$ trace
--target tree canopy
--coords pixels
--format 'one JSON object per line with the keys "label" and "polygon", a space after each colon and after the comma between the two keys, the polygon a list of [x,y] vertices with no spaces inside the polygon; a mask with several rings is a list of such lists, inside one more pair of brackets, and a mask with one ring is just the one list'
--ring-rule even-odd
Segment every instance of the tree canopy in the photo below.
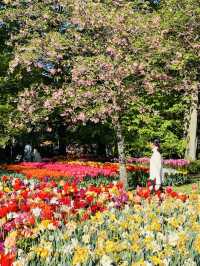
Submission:
{"label": "tree canopy", "polygon": [[[197,87],[199,80],[199,18],[200,12],[198,0],[143,1],[139,0],[94,1],[66,0],[55,1],[51,0],[42,1],[10,1],[2,1],[0,14],[1,30],[4,37],[3,45],[4,49],[3,55],[6,67],[4,67],[2,86],[4,95],[7,88],[9,92],[8,101],[13,109],[12,116],[8,123],[9,127],[16,131],[29,130],[40,130],[58,122],[65,125],[91,122],[99,124],[109,120],[114,126],[118,123],[123,131],[127,132],[126,122],[135,107],[141,119],[143,106],[151,109],[155,109],[156,104],[147,106],[146,98],[153,99],[156,91],[158,99],[162,99],[163,103],[171,96],[174,90],[178,91],[179,95],[183,95],[185,91],[189,92]],[[170,122],[166,122],[163,131],[168,127]],[[158,109],[167,108],[165,104]],[[159,94],[164,96],[159,98]],[[179,131],[178,135],[183,133]]]}

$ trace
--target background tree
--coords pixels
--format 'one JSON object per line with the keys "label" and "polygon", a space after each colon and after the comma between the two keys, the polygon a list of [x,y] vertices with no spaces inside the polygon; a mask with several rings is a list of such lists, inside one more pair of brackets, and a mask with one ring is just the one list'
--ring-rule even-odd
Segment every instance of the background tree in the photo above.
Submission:
{"label": "background tree", "polygon": [[158,91],[150,97],[147,95],[142,94],[138,103],[130,106],[129,111],[123,120],[123,124],[125,131],[126,152],[128,156],[150,156],[149,141],[159,138],[161,142],[161,150],[163,158],[183,158],[186,145],[186,141],[184,135],[185,134],[183,125],[184,123],[184,116],[187,109],[187,98],[180,92],[175,91],[167,93],[162,91]]}
{"label": "background tree", "polygon": [[186,139],[187,143],[186,152],[186,159],[196,159],[197,119],[198,98],[199,88],[199,71],[200,65],[199,54],[200,18],[199,1],[190,1],[162,1],[160,12],[163,19],[163,32],[165,36],[166,42],[164,47],[165,51],[171,52],[171,58],[168,64],[169,70],[176,75],[177,80],[181,80],[181,85],[186,92],[190,104],[185,115],[186,129]]}
{"label": "background tree", "polygon": [[[64,125],[92,122],[99,123],[110,121],[115,129],[118,142],[118,148],[120,163],[120,173],[121,179],[126,185],[126,180],[123,121],[132,106],[139,103],[139,96],[148,94],[149,99],[156,90],[161,90],[170,96],[169,92],[173,89],[181,91],[190,90],[197,82],[197,72],[199,64],[196,33],[199,20],[198,1],[162,1],[162,3],[145,1],[81,1],[49,1],[4,1],[6,7],[2,13],[2,20],[9,28],[10,43],[13,48],[13,57],[10,63],[10,71],[23,85],[27,83],[26,89],[19,94],[18,109],[17,121],[13,120],[15,127],[19,129],[36,127],[47,124],[61,116]],[[194,66],[192,72],[190,66]]]}
{"label": "background tree", "polygon": [[[139,5],[135,2],[124,1],[120,2],[114,2],[106,1],[105,3],[89,1],[84,3],[77,1],[63,1],[61,5],[55,6],[59,13],[55,16],[55,7],[50,0],[47,6],[35,1],[31,3],[15,3],[16,8],[12,18],[18,25],[19,29],[12,38],[15,42],[15,53],[9,69],[16,73],[20,71],[35,73],[47,68],[49,77],[53,79],[50,85],[43,79],[39,85],[33,85],[31,89],[25,90],[20,96],[19,109],[26,124],[34,124],[43,119],[48,120],[48,115],[54,115],[58,113],[65,118],[66,123],[79,121],[84,123],[88,120],[96,123],[105,121],[110,118],[116,131],[120,164],[120,173],[121,179],[126,185],[126,176],[123,129],[121,125],[122,117],[126,113],[131,102],[136,101],[137,92],[143,89],[152,92],[151,76],[152,72],[148,65],[150,51],[156,48],[151,45],[158,26],[157,15],[150,7]],[[59,29],[64,23],[68,25],[64,31]],[[21,14],[26,6],[26,12],[21,18]],[[68,22],[66,20],[68,14]]]}

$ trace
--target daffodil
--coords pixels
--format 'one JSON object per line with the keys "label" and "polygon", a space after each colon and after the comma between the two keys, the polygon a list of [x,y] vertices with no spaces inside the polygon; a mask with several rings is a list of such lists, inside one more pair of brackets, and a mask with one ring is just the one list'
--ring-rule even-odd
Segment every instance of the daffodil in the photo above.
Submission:
{"label": "daffodil", "polygon": [[77,249],[75,251],[73,258],[72,265],[74,265],[75,266],[86,262],[88,258],[89,254],[89,252],[87,248],[85,247],[77,247]]}
{"label": "daffodil", "polygon": [[131,250],[136,253],[138,253],[140,251],[140,247],[138,243],[136,242],[134,242],[131,247]]}
{"label": "daffodil", "polygon": [[140,259],[140,260],[131,264],[131,266],[146,266],[146,264],[144,260],[142,259]]}
{"label": "daffodil", "polygon": [[193,247],[194,245],[194,250],[198,253],[200,254],[200,234],[198,234],[194,242]]}
{"label": "daffodil", "polygon": [[154,265],[164,266],[164,264],[162,260],[158,257],[157,256],[154,256],[150,257],[151,261],[153,264]]}

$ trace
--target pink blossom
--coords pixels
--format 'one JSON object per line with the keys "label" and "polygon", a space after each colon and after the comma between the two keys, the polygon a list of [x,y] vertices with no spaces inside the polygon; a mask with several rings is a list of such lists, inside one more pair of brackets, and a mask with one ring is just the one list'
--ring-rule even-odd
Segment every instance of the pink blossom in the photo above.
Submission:
{"label": "pink blossom", "polygon": [[77,119],[81,121],[85,121],[86,117],[84,113],[82,112],[78,115]]}

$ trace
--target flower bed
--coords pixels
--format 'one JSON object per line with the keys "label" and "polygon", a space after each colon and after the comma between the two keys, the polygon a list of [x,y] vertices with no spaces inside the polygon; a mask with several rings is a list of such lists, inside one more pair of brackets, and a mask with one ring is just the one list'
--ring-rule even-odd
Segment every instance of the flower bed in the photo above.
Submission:
{"label": "flower bed", "polygon": [[0,243],[1,265],[23,265],[50,265],[133,265],[198,265],[200,252],[200,222],[199,218],[200,208],[200,196],[194,193],[189,196],[175,192],[169,186],[164,193],[158,191],[155,195],[151,195],[149,189],[138,187],[135,193],[125,191],[120,183],[113,183],[105,185],[82,187],[82,183],[76,184],[60,180],[56,182],[51,180],[42,181],[36,180],[14,178],[3,176],[0,183],[0,221],[1,225],[0,236]]}
{"label": "flower bed", "polygon": [[[39,163],[24,163],[5,165],[3,167],[8,170],[15,171],[15,172],[24,174],[27,178],[31,178],[35,177],[41,179],[48,177],[52,177],[56,178],[63,177],[74,177],[78,179],[82,179],[87,176],[94,177],[101,175],[109,177],[114,177],[118,176],[119,170],[119,165],[116,163],[107,163],[87,162],[83,162],[75,161],[77,162],[73,162]],[[141,166],[127,165],[127,171],[132,172],[142,171],[148,173],[148,168]]]}
{"label": "flower bed", "polygon": [[[168,166],[174,168],[183,168],[187,167],[190,163],[190,161],[189,160],[181,159],[164,159],[163,161],[163,165]],[[128,161],[130,163],[136,163],[145,164],[149,164],[150,160],[148,157],[144,157],[142,158],[129,158]]]}
{"label": "flower bed", "polygon": [[106,186],[102,185],[98,187],[91,185],[84,187],[78,186],[77,184],[61,181],[57,182],[51,181],[42,182],[34,180],[22,179],[3,176],[0,185],[0,203],[1,207],[0,212],[0,222],[1,226],[0,233],[0,253],[3,261],[7,259],[7,264],[11,256],[16,253],[16,242],[20,239],[25,239],[34,236],[35,233],[39,225],[41,230],[47,229],[52,230],[58,230],[70,221],[75,220],[80,222],[88,219],[98,212],[104,212],[107,208],[107,202],[112,203],[114,207],[119,208],[123,206],[128,200],[128,195],[123,189],[122,185],[119,183],[111,183]]}
{"label": "flower bed", "polygon": [[[47,178],[41,181],[37,179],[18,178],[3,176],[0,183],[0,202],[1,206],[0,213],[0,243],[1,265],[14,265],[111,265],[111,262],[121,266],[125,260],[127,265],[154,265],[155,261],[162,260],[165,253],[170,251],[168,257],[169,265],[178,258],[183,262],[190,260],[195,261],[199,251],[194,243],[198,242],[198,232],[200,232],[199,218],[200,206],[200,199],[198,195],[192,194],[189,198],[185,195],[175,192],[169,187],[164,194],[158,191],[154,197],[147,188],[137,188],[135,196],[132,192],[125,192],[121,184],[116,182],[108,184],[108,177],[101,177],[98,186],[91,184],[91,177],[76,183],[74,178],[71,183],[68,179],[58,179],[54,180]],[[177,258],[173,252],[173,247],[178,247],[182,240],[181,231],[189,244],[184,246],[184,251],[179,252]],[[19,167],[32,167],[32,164],[24,164]],[[168,236],[175,239],[171,245]],[[195,209],[197,215],[190,215]],[[43,167],[39,163],[37,167]],[[190,226],[193,220],[193,227]]]}
{"label": "flower bed", "polygon": [[200,236],[199,232],[200,226],[198,216],[194,211],[195,207],[199,210],[200,206],[197,197],[193,197],[185,203],[185,202],[175,200],[168,197],[159,208],[157,198],[152,198],[152,202],[143,201],[141,205],[127,205],[124,209],[120,210],[111,208],[107,211],[102,213],[97,213],[93,218],[81,223],[73,221],[69,222],[60,230],[56,229],[48,230],[48,222],[41,230],[38,226],[33,240],[22,241],[18,243],[21,250],[17,261],[27,263],[36,263],[34,265],[101,265],[105,266],[118,265],[129,265],[133,266],[146,265],[144,266],[155,265],[199,265],[200,261]]}
{"label": "flower bed", "polygon": [[[70,161],[72,162],[62,161],[64,162],[34,163],[22,163],[16,164],[4,165],[3,168],[14,172],[23,174],[26,178],[35,178],[40,180],[44,180],[50,177],[54,180],[65,179],[72,179],[77,183],[81,181],[86,180],[98,185],[99,181],[105,180],[105,178],[101,179],[101,177],[107,177],[107,183],[113,180],[119,180],[119,165],[116,163],[106,163],[92,162]],[[128,163],[127,168],[129,174],[128,177],[128,181],[130,188],[136,188],[137,185],[146,186],[149,175],[149,171],[148,167],[141,166],[137,165],[129,164]],[[185,184],[190,182],[189,176],[181,173],[169,174],[165,174],[164,183],[165,186],[170,185],[178,185]]]}

